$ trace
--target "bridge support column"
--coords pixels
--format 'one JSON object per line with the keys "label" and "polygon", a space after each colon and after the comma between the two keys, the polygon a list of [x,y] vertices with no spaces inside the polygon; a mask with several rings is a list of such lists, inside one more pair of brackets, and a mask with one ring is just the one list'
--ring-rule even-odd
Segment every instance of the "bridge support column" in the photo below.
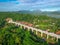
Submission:
{"label": "bridge support column", "polygon": [[24,28],[25,30],[25,27]]}
{"label": "bridge support column", "polygon": [[49,35],[47,35],[47,40],[49,37]]}
{"label": "bridge support column", "polygon": [[29,31],[30,31],[29,27],[28,30]]}
{"label": "bridge support column", "polygon": [[23,27],[21,26],[20,26],[21,28]]}
{"label": "bridge support column", "polygon": [[33,33],[33,28],[32,31]]}
{"label": "bridge support column", "polygon": [[37,36],[37,32],[36,30],[36,34]]}
{"label": "bridge support column", "polygon": [[58,42],[58,37],[56,41]]}
{"label": "bridge support column", "polygon": [[42,38],[43,34],[41,31],[41,36]]}

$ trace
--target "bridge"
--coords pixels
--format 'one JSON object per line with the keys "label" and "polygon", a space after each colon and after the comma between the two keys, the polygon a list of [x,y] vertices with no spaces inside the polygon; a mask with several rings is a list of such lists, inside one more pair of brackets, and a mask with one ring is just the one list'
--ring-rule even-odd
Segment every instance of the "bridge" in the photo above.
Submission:
{"label": "bridge", "polygon": [[38,31],[41,35],[39,36],[43,37],[43,34],[46,34],[46,39],[49,39],[49,36],[56,38],[57,42],[59,38],[60,40],[60,35],[57,35],[57,34],[45,31],[43,31],[43,30],[32,27],[19,23],[21,22],[16,22],[12,20],[9,20],[8,23],[12,23],[16,25],[21,26],[22,29],[22,26],[25,30],[27,28],[29,32],[31,29],[32,33],[34,30],[36,33],[36,35],[38,35]]}

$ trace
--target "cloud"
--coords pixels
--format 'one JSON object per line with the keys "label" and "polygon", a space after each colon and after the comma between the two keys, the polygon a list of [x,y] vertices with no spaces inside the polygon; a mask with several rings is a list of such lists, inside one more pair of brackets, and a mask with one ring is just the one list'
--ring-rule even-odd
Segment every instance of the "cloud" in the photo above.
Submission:
{"label": "cloud", "polygon": [[20,5],[22,5],[34,7],[39,7],[50,6],[56,6],[54,5],[59,6],[60,4],[60,0],[48,0],[50,1],[46,0],[36,0],[36,2],[34,3],[26,3],[26,1],[28,2],[29,1],[34,2],[30,0],[18,0],[21,2],[24,2],[19,4]]}
{"label": "cloud", "polygon": [[17,4],[19,2],[15,1],[10,1],[12,2],[0,2],[0,11],[14,11],[15,10],[16,12]]}
{"label": "cloud", "polygon": [[39,0],[17,0],[20,1],[22,3],[34,3],[38,1]]}
{"label": "cloud", "polygon": [[[9,0],[9,2],[4,2],[6,3],[2,2],[4,3],[0,2],[0,8],[3,9],[8,9],[9,8],[11,10],[24,10],[27,9],[25,10],[37,9],[50,10],[52,10],[57,9],[55,10],[60,9],[60,0],[14,0],[16,1],[12,0]],[[7,1],[8,0],[6,0],[6,1]],[[2,8],[3,7],[5,8]]]}

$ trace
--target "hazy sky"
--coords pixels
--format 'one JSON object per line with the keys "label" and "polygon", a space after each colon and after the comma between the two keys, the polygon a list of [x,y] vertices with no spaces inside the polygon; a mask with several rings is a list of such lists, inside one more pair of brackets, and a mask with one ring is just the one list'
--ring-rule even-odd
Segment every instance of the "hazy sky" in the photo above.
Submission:
{"label": "hazy sky", "polygon": [[50,11],[60,10],[60,0],[0,0],[0,11],[12,11],[25,10],[37,10]]}

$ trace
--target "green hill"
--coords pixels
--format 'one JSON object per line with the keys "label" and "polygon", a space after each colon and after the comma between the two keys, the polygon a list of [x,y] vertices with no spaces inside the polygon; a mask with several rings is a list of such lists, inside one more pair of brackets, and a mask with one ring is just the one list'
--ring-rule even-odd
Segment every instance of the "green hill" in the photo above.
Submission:
{"label": "green hill", "polygon": [[[45,30],[50,29],[50,32],[54,32],[55,33],[60,27],[60,19],[58,19],[46,16],[47,15],[34,15],[22,13],[17,13],[19,12],[15,13],[17,12],[0,12],[0,44],[3,45],[52,45],[49,43],[47,43],[47,41],[41,38],[40,38],[34,34],[30,33],[32,32],[25,31],[28,29],[22,29],[21,27],[17,27],[13,24],[9,24],[4,20],[7,18],[11,18],[15,21],[23,21],[28,22],[33,24],[35,28],[37,28]],[[38,25],[37,27],[35,26]],[[55,45],[57,45],[56,43]]]}

